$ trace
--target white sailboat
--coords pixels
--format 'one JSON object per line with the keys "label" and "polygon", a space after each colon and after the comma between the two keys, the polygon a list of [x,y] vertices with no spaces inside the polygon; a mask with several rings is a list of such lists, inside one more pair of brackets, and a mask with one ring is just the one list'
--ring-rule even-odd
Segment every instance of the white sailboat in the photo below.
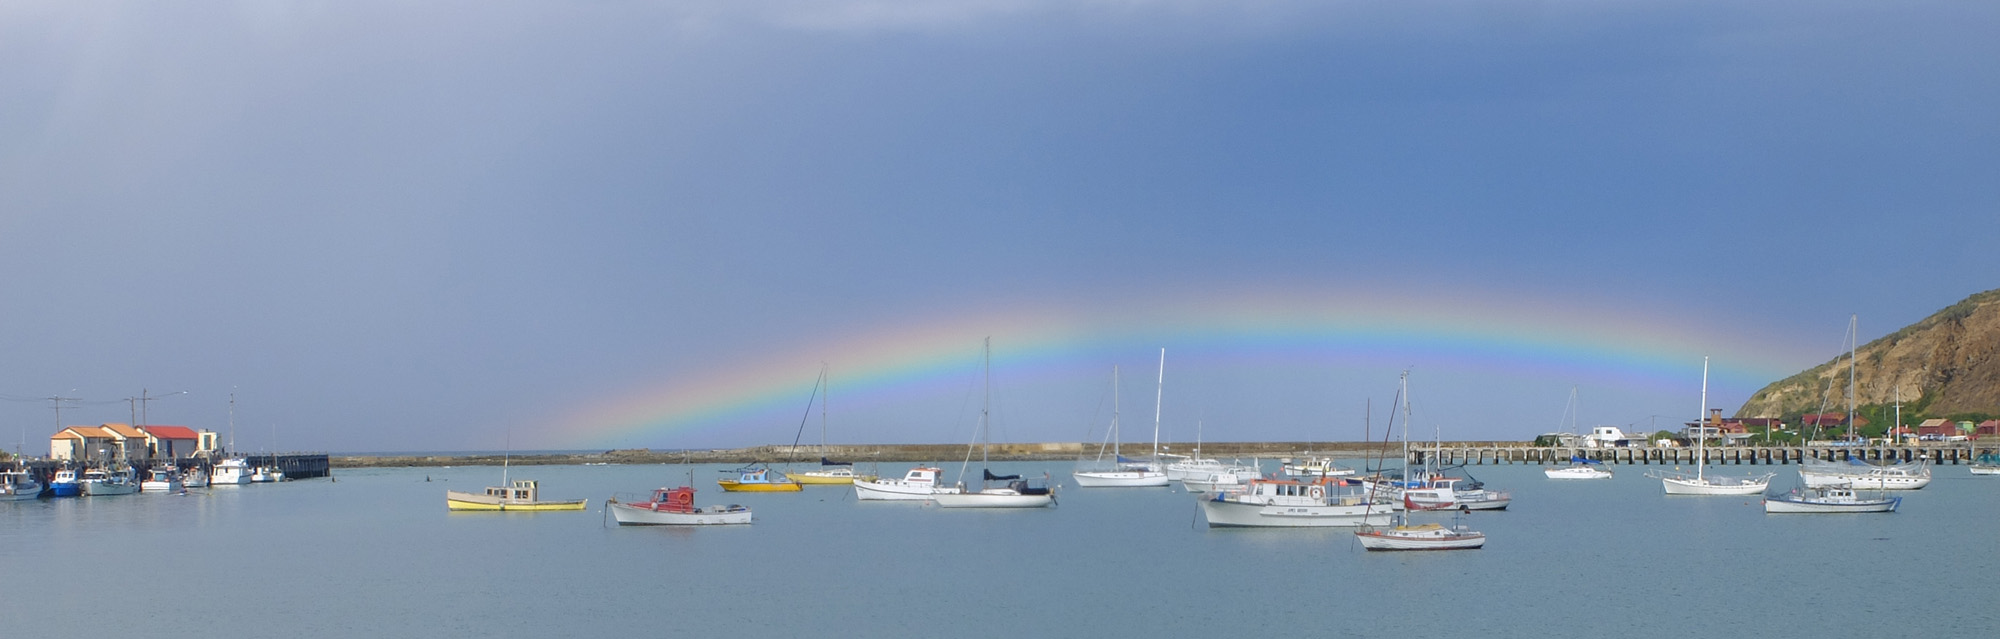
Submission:
{"label": "white sailboat", "polygon": [[[1463,523],[1463,509],[1455,516],[1451,526],[1447,527],[1436,523],[1414,525],[1407,522],[1408,512],[1423,510],[1422,506],[1408,500],[1406,491],[1405,513],[1393,516],[1393,525],[1386,527],[1366,525],[1355,532],[1357,541],[1367,550],[1384,551],[1475,549],[1483,547],[1485,537],[1483,533],[1472,530]],[[1403,406],[1404,426],[1403,475],[1409,476],[1408,429],[1410,413],[1406,370],[1400,381],[1399,395]]]}
{"label": "white sailboat", "polygon": [[[995,475],[987,466],[990,441],[990,337],[985,349],[985,390],[979,430],[979,444],[982,460],[982,481],[980,490],[965,490],[963,477],[970,460],[970,447],[964,465],[961,470],[960,492],[933,494],[932,499],[938,506],[946,508],[1034,508],[1055,505],[1053,492],[1047,486],[1033,487],[1016,475]],[[992,486],[993,482],[1005,482],[1001,487]]]}
{"label": "white sailboat", "polygon": [[[1856,489],[1889,490],[1915,490],[1923,488],[1931,482],[1931,472],[1927,459],[1898,464],[1877,465],[1856,459],[1840,462],[1807,458],[1801,462],[1798,472],[1806,488],[1846,487]],[[1851,434],[1855,432],[1856,393],[1855,368],[1858,316],[1851,316],[1848,334],[1849,358],[1849,385],[1847,393],[1847,431]]]}
{"label": "white sailboat", "polygon": [[[1613,477],[1613,473],[1603,467],[1601,462],[1572,453],[1567,466],[1544,469],[1545,476],[1550,479],[1570,480],[1587,479],[1608,479]],[[1568,437],[1574,438],[1578,435],[1576,426],[1578,409],[1577,390],[1573,385],[1565,412],[1569,427]]]}
{"label": "white sailboat", "polygon": [[1705,442],[1710,420],[1707,403],[1708,358],[1704,356],[1701,413],[1702,425],[1695,427],[1695,437],[1697,442],[1696,471],[1692,475],[1677,471],[1658,470],[1649,472],[1648,476],[1662,480],[1665,493],[1669,495],[1751,495],[1764,493],[1775,473],[1741,477],[1725,476],[1712,476],[1705,473]]}
{"label": "white sailboat", "polygon": [[[784,474],[787,478],[802,485],[851,485],[857,479],[874,480],[874,475],[856,475],[851,462],[839,462],[828,459],[826,447],[827,421],[827,397],[830,392],[830,370],[823,365],[818,384],[818,401],[822,418],[821,439],[819,447],[820,464],[819,469],[795,472],[787,470]],[[796,451],[798,438],[795,435],[794,455]],[[802,420],[801,435],[805,424]]]}
{"label": "white sailboat", "polygon": [[[1111,442],[1114,463],[1110,469],[1090,471],[1074,471],[1073,476],[1079,487],[1156,487],[1169,485],[1168,472],[1153,470],[1151,465],[1123,459],[1120,444],[1122,438],[1120,429],[1117,367],[1114,367],[1114,407],[1112,420],[1108,435]],[[1155,444],[1155,460],[1157,456],[1158,413],[1156,409]],[[1161,381],[1163,387],[1163,370],[1164,352],[1163,348]]]}

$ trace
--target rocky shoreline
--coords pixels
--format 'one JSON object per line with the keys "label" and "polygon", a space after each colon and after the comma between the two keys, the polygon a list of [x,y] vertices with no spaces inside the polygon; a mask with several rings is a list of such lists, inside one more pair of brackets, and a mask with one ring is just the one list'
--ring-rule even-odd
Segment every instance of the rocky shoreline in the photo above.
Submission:
{"label": "rocky shoreline", "polygon": [[[477,466],[481,465],[560,465],[702,463],[744,464],[757,462],[776,463],[816,463],[820,456],[817,448],[770,445],[746,448],[685,450],[623,449],[581,454],[530,454],[510,455],[478,454],[329,456],[332,468]],[[1271,458],[1321,456],[1360,458],[1383,454],[1386,446],[1378,442],[1213,442],[1202,445],[1201,456],[1216,458]],[[965,459],[966,451],[964,444],[898,444],[894,445],[844,445],[827,447],[826,456],[836,460],[860,463],[881,462],[939,462]],[[990,445],[990,459],[1006,461],[1061,461],[1096,455],[1098,445],[1069,442]],[[1524,442],[1445,442],[1446,446],[1491,446],[1528,445]],[[1193,446],[1177,445],[1163,450],[1172,454],[1192,450]]]}

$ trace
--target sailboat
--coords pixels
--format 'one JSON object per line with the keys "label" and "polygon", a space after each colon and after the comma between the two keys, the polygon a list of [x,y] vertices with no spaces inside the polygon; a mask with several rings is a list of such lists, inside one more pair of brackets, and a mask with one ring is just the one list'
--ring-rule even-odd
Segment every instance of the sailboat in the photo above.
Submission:
{"label": "sailboat", "polygon": [[[984,396],[979,431],[979,447],[981,451],[983,479],[979,490],[965,490],[963,476],[970,459],[970,447],[960,474],[960,492],[935,494],[931,498],[938,506],[946,508],[1033,508],[1053,505],[1056,501],[1052,492],[1047,486],[1036,487],[1021,479],[1019,475],[996,475],[987,467],[990,442],[990,337],[985,346]],[[993,487],[993,482],[1006,482],[1000,487]]]}
{"label": "sailboat", "polygon": [[1720,418],[1710,416],[1707,401],[1708,358],[1704,356],[1702,390],[1702,423],[1694,430],[1697,443],[1696,472],[1691,475],[1678,471],[1656,470],[1648,473],[1649,477],[1661,479],[1665,493],[1669,495],[1748,495],[1761,494],[1768,488],[1769,482],[1775,473],[1742,477],[1722,476],[1712,476],[1705,473],[1705,442],[1711,422]]}
{"label": "sailboat", "polygon": [[[1589,459],[1573,453],[1567,466],[1544,469],[1545,476],[1550,479],[1574,480],[1579,479],[1608,479],[1613,477],[1613,473],[1603,468],[1600,461]],[[1572,438],[1576,437],[1577,401],[1577,389],[1573,386],[1570,395],[1568,405],[1565,411],[1565,416],[1569,422],[1568,436]]]}
{"label": "sailboat", "polygon": [[[821,390],[818,398],[822,417],[821,440],[819,448],[820,468],[816,470],[793,472],[787,471],[785,475],[789,480],[806,485],[850,485],[857,479],[876,479],[871,475],[856,475],[851,462],[834,461],[827,458],[826,447],[827,396],[830,392],[830,377],[828,369],[823,365],[818,385]],[[796,449],[797,436],[793,447]],[[801,432],[805,425],[802,421]]]}
{"label": "sailboat", "polygon": [[[1882,490],[1914,490],[1923,488],[1931,482],[1931,473],[1927,459],[1898,464],[1876,465],[1857,459],[1840,462],[1805,458],[1797,471],[1806,488],[1841,487]],[[1855,433],[1856,391],[1855,356],[1858,339],[1857,324],[1858,316],[1851,316],[1847,344],[1850,348],[1849,385],[1847,392],[1847,430],[1850,437]]]}
{"label": "sailboat", "polygon": [[[1385,528],[1365,525],[1355,532],[1356,538],[1365,549],[1382,551],[1475,549],[1483,547],[1485,537],[1483,533],[1472,530],[1463,523],[1464,509],[1460,510],[1449,527],[1434,523],[1415,525],[1410,524],[1407,519],[1409,512],[1425,510],[1424,506],[1410,500],[1406,491],[1404,501],[1405,513],[1394,515],[1394,525]],[[1408,393],[1407,370],[1399,381],[1399,394],[1403,409],[1404,424],[1403,451],[1403,476],[1409,476],[1408,428],[1410,419],[1410,403]]]}
{"label": "sailboat", "polygon": [[[1167,471],[1154,470],[1152,465],[1125,459],[1120,448],[1121,432],[1119,427],[1118,370],[1114,365],[1114,407],[1112,420],[1108,435],[1112,442],[1114,465],[1110,470],[1077,471],[1072,474],[1079,487],[1155,487],[1170,485]],[[1156,406],[1155,447],[1155,460],[1157,457],[1158,411]],[[1164,348],[1162,349],[1161,385],[1163,389]]]}

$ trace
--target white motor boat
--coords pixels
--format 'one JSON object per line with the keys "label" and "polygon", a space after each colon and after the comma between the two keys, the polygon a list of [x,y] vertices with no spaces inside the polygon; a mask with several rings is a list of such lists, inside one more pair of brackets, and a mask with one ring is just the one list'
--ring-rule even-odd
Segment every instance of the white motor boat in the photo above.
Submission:
{"label": "white motor boat", "polygon": [[1900,497],[1879,497],[1871,499],[1858,496],[1852,488],[1841,486],[1808,486],[1780,496],[1768,497],[1763,501],[1766,513],[1855,513],[1894,512],[1900,503]]}
{"label": "white motor boat", "polygon": [[241,457],[230,457],[217,462],[209,473],[209,480],[212,485],[241,485],[251,483],[252,470],[248,465],[246,459]]}
{"label": "white motor boat", "polygon": [[170,465],[161,467],[149,469],[147,479],[141,483],[141,492],[181,492],[185,487],[179,469]]}
{"label": "white motor boat", "polygon": [[36,499],[42,491],[43,487],[30,472],[24,469],[17,469],[9,471],[0,471],[0,501],[15,501]]}
{"label": "white motor boat", "polygon": [[1371,505],[1365,494],[1349,488],[1325,483],[1308,483],[1295,480],[1255,479],[1238,488],[1220,491],[1198,502],[1210,527],[1348,527],[1366,525],[1387,525],[1391,520],[1391,509],[1385,505]]}
{"label": "white motor boat", "polygon": [[615,497],[605,502],[619,525],[719,525],[752,523],[752,511],[747,507],[734,504],[697,508],[693,502],[694,489],[689,485],[677,488],[662,488],[655,490],[649,502],[622,502]]}
{"label": "white motor boat", "polygon": [[1544,470],[1545,476],[1550,479],[1572,480],[1581,479],[1608,479],[1614,476],[1613,472],[1603,468],[1602,462],[1572,455],[1569,465],[1557,468],[1549,468]]}
{"label": "white motor boat", "polygon": [[206,488],[209,484],[209,477],[208,473],[202,471],[198,469],[189,469],[182,472],[181,479],[183,486],[187,488]]}
{"label": "white motor boat", "polygon": [[857,500],[894,501],[927,501],[936,495],[960,492],[960,487],[940,485],[941,469],[936,467],[918,467],[910,469],[902,479],[854,479],[853,483]]}
{"label": "white motor boat", "polygon": [[128,468],[116,471],[108,471],[101,469],[86,470],[79,481],[82,494],[89,496],[100,496],[133,494],[140,491],[140,483],[134,478],[132,469]]}
{"label": "white motor boat", "polygon": [[1242,487],[1252,481],[1260,478],[1259,469],[1255,466],[1240,466],[1232,465],[1223,467],[1218,470],[1192,473],[1182,480],[1183,487],[1187,492],[1196,494],[1217,492]]}
{"label": "white motor boat", "polygon": [[259,466],[254,469],[250,476],[249,482],[253,483],[268,483],[277,481],[282,475],[271,467]]}
{"label": "white motor boat", "polygon": [[1419,487],[1404,489],[1398,502],[1402,504],[1415,503],[1420,509],[1429,510],[1451,508],[1463,508],[1473,510],[1503,510],[1511,504],[1511,494],[1503,491],[1486,490],[1479,481],[1452,477],[1433,477]]}
{"label": "white motor boat", "polygon": [[1280,472],[1291,476],[1307,478],[1324,477],[1341,477],[1354,475],[1356,471],[1352,469],[1338,466],[1332,457],[1312,457],[1297,461],[1287,461],[1281,464]]}
{"label": "white motor boat", "polygon": [[1854,459],[1844,463],[1809,459],[1803,461],[1799,471],[1801,480],[1807,488],[1846,486],[1856,489],[1877,490],[1916,490],[1927,486],[1931,480],[1931,472],[1927,461],[1920,460],[1915,462],[1885,466],[1878,466]]}

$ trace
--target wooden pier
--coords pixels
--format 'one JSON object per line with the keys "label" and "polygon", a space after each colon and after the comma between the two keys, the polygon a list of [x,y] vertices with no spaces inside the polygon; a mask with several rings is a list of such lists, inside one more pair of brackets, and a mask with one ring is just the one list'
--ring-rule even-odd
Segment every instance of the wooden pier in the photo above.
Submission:
{"label": "wooden pier", "polygon": [[2000,452],[2000,442],[1977,442],[1946,445],[1892,446],[1722,446],[1699,449],[1691,447],[1634,447],[1610,448],[1543,447],[1520,445],[1451,445],[1410,450],[1411,464],[1434,460],[1442,464],[1564,464],[1573,456],[1609,464],[1668,465],[1695,463],[1699,452],[1707,464],[1765,465],[1802,463],[1807,459],[1830,461],[1857,460],[1874,463],[1904,463],[1923,460],[1939,465],[1970,464],[1979,454]]}

